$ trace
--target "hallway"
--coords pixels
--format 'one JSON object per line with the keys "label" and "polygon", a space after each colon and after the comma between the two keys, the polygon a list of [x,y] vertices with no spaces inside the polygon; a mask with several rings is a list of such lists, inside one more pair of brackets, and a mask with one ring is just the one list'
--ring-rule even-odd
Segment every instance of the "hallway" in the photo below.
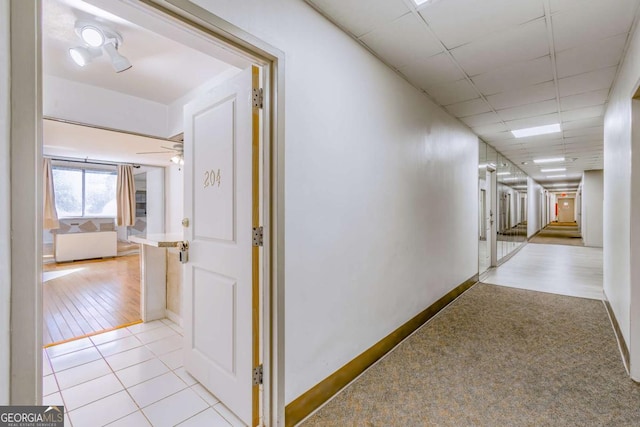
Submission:
{"label": "hallway", "polygon": [[[439,426],[480,425],[486,426],[525,425],[638,425],[640,421],[640,386],[629,379],[622,362],[613,330],[602,301],[602,249],[547,245],[526,245],[517,255],[500,267],[488,273],[484,279],[502,286],[478,283],[396,348],[301,425],[308,426],[367,425],[435,425]],[[564,296],[557,293],[582,293],[586,298]],[[542,292],[513,288],[528,287]]]}

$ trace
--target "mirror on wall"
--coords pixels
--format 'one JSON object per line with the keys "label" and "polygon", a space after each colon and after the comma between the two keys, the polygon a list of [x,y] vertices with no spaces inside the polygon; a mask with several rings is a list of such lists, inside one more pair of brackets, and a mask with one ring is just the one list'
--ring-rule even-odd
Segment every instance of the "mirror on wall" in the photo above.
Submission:
{"label": "mirror on wall", "polygon": [[496,265],[522,246],[527,241],[528,199],[528,177],[523,171],[489,145],[480,140],[479,145],[478,174],[478,228],[479,256],[478,263],[480,275],[490,267]]}

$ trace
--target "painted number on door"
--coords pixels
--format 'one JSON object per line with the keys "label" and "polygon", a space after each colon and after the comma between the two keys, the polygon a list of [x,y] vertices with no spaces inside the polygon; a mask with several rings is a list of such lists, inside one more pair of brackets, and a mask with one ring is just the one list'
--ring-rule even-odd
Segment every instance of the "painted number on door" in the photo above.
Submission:
{"label": "painted number on door", "polygon": [[222,186],[221,185],[221,173],[220,169],[214,170],[213,169],[204,172],[204,188],[217,186],[218,187]]}

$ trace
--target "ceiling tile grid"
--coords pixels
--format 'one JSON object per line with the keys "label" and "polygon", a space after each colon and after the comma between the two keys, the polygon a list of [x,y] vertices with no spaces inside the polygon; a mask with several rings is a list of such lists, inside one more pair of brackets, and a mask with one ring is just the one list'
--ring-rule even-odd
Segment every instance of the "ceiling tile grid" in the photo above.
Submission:
{"label": "ceiling tile grid", "polygon": [[[637,20],[639,0],[432,0],[418,6],[411,0],[307,0],[361,41],[385,62],[402,74],[415,86],[423,90],[437,103],[472,129],[479,137],[493,145],[534,178],[545,184],[546,176],[532,160],[537,157],[564,156],[567,173],[579,175],[583,169],[603,168],[603,119],[610,91],[625,51],[629,33]],[[517,139],[509,131],[522,128],[560,123],[563,132],[549,136]]]}

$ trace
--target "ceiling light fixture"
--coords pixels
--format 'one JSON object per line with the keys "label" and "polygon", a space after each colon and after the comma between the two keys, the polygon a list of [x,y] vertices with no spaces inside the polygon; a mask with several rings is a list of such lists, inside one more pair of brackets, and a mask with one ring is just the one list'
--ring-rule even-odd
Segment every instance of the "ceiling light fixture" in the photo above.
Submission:
{"label": "ceiling light fixture", "polygon": [[566,177],[566,174],[561,174],[559,175],[550,175],[545,178],[551,179],[556,178],[562,178]]}
{"label": "ceiling light fixture", "polygon": [[79,47],[70,48],[69,53],[72,59],[78,66],[83,67],[97,57],[101,56],[101,50],[78,46]]}
{"label": "ceiling light fixture", "polygon": [[502,176],[511,175],[511,173],[507,171],[503,172],[499,172],[495,174],[498,176]]}
{"label": "ceiling light fixture", "polygon": [[548,163],[561,162],[565,161],[565,158],[563,157],[558,157],[556,158],[552,158],[534,159],[533,161],[534,163],[539,164]]}
{"label": "ceiling light fixture", "polygon": [[515,138],[520,138],[541,135],[553,133],[561,132],[560,124],[553,124],[549,125],[520,129],[511,131]]}
{"label": "ceiling light fixture", "polygon": [[548,169],[541,169],[542,174],[543,173],[556,172],[562,172],[566,171],[566,168],[552,168]]}
{"label": "ceiling light fixture", "polygon": [[506,177],[508,178],[503,178],[503,181],[516,181],[520,179],[517,177]]}
{"label": "ceiling light fixture", "polygon": [[420,6],[426,3],[431,2],[433,1],[431,0],[413,0],[416,6]]}
{"label": "ceiling light fixture", "polygon": [[91,61],[102,54],[102,48],[108,55],[115,71],[119,73],[128,69],[132,66],[129,60],[118,52],[118,48],[123,42],[122,36],[110,27],[90,21],[77,21],[75,25],[76,34],[82,39],[86,46],[80,46],[69,49],[69,53],[74,62],[80,66],[84,66]]}

